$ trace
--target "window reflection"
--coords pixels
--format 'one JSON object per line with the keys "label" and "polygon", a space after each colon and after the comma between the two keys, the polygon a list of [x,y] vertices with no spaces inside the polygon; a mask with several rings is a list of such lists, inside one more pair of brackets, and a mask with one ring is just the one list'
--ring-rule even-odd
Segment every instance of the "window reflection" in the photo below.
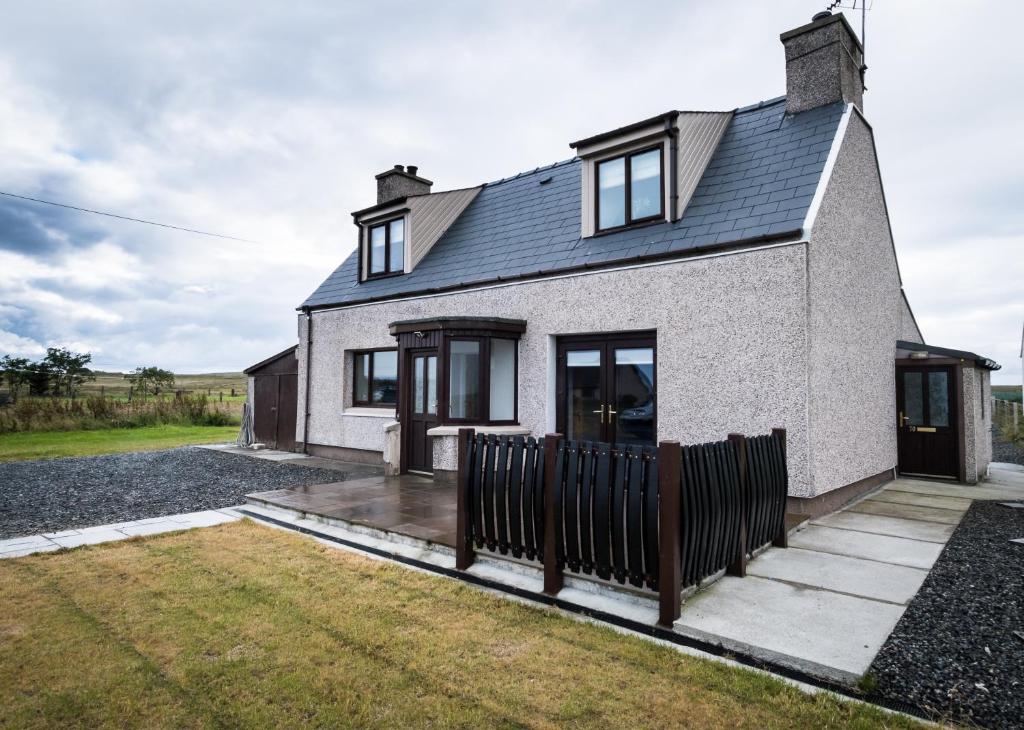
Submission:
{"label": "window reflection", "polygon": [[621,348],[615,350],[615,394],[616,441],[622,443],[650,444],[654,442],[655,437],[654,418],[655,409],[654,348]]}

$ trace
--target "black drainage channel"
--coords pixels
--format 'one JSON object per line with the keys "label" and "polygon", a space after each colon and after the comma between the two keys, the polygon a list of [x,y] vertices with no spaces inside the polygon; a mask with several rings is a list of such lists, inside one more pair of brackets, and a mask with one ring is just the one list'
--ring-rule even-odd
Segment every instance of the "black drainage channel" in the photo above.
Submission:
{"label": "black drainage channel", "polygon": [[826,680],[790,667],[726,649],[720,646],[691,637],[685,636],[659,626],[647,624],[583,606],[549,595],[507,585],[451,568],[447,568],[321,532],[285,521],[239,508],[239,513],[256,520],[276,525],[286,529],[308,535],[416,568],[560,609],[637,633],[727,659],[744,666],[760,670],[838,694],[845,697],[930,721],[932,717],[915,704],[861,694],[843,685]]}

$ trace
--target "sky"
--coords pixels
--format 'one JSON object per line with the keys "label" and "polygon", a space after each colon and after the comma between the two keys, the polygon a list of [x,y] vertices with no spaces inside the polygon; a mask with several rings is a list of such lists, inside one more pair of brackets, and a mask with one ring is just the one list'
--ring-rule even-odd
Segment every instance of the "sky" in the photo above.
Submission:
{"label": "sky", "polygon": [[[357,244],[350,212],[375,203],[375,174],[397,164],[417,164],[438,190],[471,186],[572,157],[568,142],[674,109],[727,110],[784,94],[782,32],[803,24],[826,3],[803,0],[696,2],[331,2],[18,2],[4,0],[0,33],[0,191],[248,239],[228,240],[129,222],[0,196],[0,353],[37,357],[51,344],[92,352],[97,369],[124,370],[151,364],[181,373],[237,371],[297,342],[295,309]],[[1003,364],[993,383],[1021,383],[1020,345],[1024,310],[1024,137],[1018,130],[1024,111],[1024,52],[1018,38],[1024,7],[1019,3],[875,0],[868,14],[866,117],[873,126],[905,290],[928,343],[978,352]]]}

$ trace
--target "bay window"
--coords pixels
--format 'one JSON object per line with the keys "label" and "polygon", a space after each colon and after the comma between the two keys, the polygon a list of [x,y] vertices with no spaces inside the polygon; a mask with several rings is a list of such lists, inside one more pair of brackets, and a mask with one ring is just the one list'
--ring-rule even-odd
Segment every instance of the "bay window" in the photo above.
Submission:
{"label": "bay window", "polygon": [[448,421],[472,423],[515,423],[517,416],[517,340],[495,337],[453,337],[448,340]]}

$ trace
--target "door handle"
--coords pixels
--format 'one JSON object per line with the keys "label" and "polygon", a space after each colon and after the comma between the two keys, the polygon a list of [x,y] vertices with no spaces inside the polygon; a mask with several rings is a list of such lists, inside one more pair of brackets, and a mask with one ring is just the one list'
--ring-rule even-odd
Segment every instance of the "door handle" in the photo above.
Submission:
{"label": "door handle", "polygon": [[603,406],[597,410],[592,411],[592,413],[595,413],[600,415],[600,424],[604,424],[605,421],[604,416],[604,408]]}
{"label": "door handle", "polygon": [[905,416],[901,410],[899,413],[899,427],[905,426],[908,421],[910,420],[909,417]]}

